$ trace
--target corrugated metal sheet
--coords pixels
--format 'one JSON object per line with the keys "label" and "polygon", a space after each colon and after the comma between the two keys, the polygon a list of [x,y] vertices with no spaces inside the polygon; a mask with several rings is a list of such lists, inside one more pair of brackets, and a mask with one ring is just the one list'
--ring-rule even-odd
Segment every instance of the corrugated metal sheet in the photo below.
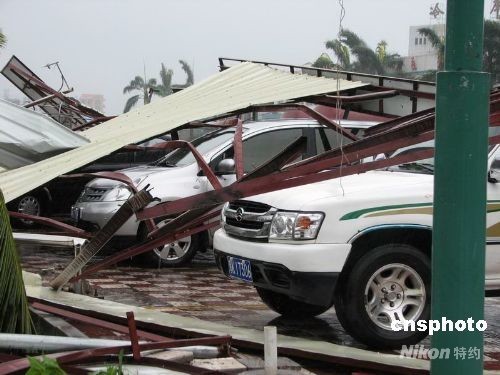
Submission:
{"label": "corrugated metal sheet", "polygon": [[7,169],[14,169],[37,162],[61,153],[81,146],[89,142],[86,138],[68,129],[47,116],[0,99],[0,168]]}
{"label": "corrugated metal sheet", "polygon": [[2,173],[0,177],[0,186],[7,202],[12,200],[54,178],[89,163],[126,145],[140,142],[192,121],[204,119],[246,107],[250,105],[278,102],[297,98],[349,89],[366,85],[360,82],[346,81],[292,74],[252,63],[243,63],[217,74],[201,82],[177,93],[132,111],[81,133],[92,142],[79,148],[28,166]]}

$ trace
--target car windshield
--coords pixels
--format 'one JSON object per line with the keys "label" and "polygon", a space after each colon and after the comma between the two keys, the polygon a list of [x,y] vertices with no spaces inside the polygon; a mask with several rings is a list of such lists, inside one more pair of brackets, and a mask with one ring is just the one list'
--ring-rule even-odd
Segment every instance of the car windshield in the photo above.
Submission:
{"label": "car windshield", "polygon": [[[234,137],[234,130],[223,130],[210,133],[196,139],[191,142],[201,155],[204,155],[221,145]],[[180,148],[171,152],[162,158],[150,164],[154,166],[173,167],[190,165],[196,161],[190,150],[186,148]]]}
{"label": "car windshield", "polygon": [[[402,164],[388,168],[388,170],[406,171],[416,173],[421,173],[434,174],[434,158],[429,158],[411,162]],[[391,156],[391,157],[404,155],[405,154],[416,151],[422,151],[434,148],[434,140],[429,141],[406,147],[396,150]],[[489,137],[497,135],[500,135],[500,127],[489,127]],[[492,151],[493,146],[489,146],[489,151]]]}

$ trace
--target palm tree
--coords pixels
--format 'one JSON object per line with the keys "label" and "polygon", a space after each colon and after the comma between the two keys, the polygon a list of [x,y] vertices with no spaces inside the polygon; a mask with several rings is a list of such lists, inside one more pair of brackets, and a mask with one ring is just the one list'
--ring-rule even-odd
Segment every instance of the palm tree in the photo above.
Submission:
{"label": "palm tree", "polygon": [[[312,66],[317,68],[334,69],[336,68],[336,66],[329,56],[325,53],[322,53],[315,61],[312,65]],[[342,66],[338,68],[342,69]]]}
{"label": "palm tree", "polygon": [[132,92],[138,91],[141,93],[131,96],[127,101],[124,108],[124,113],[128,112],[133,106],[137,104],[138,100],[142,97],[143,99],[143,103],[146,104],[150,103],[153,93],[158,91],[158,85],[156,79],[148,79],[137,76],[123,89],[123,95]]}
{"label": "palm tree", "polygon": [[484,51],[483,62],[484,70],[491,73],[491,80],[492,84],[500,81],[500,22],[491,20],[486,20],[484,26]]}
{"label": "palm tree", "polygon": [[351,66],[349,48],[337,39],[326,42],[326,48],[332,50],[337,59],[339,67],[344,70],[349,70]]}
{"label": "palm tree", "polygon": [[157,94],[160,96],[164,97],[169,95],[173,93],[172,86],[172,84],[173,70],[169,69],[168,70],[162,62],[161,67],[160,75],[161,83],[162,84],[159,84],[157,88],[158,90]]}
{"label": "palm tree", "polygon": [[[383,40],[378,43],[376,50],[372,50],[363,39],[353,32],[347,29],[343,29],[339,35],[339,39],[331,40],[326,42],[326,48],[332,50],[338,60],[341,69],[373,74],[385,74],[388,72],[395,74],[402,74],[403,61],[400,55],[395,53],[390,55],[387,51],[387,42]],[[355,57],[356,61],[351,61],[351,56]]]}
{"label": "palm tree", "polygon": [[184,85],[186,87],[190,86],[194,84],[194,75],[192,69],[188,63],[184,60],[179,60],[179,64],[180,63],[183,70],[186,74],[187,75],[186,82]]}
{"label": "palm tree", "polygon": [[8,214],[4,201],[3,193],[0,190],[0,332],[5,333],[22,333],[27,334],[33,332],[33,325],[30,314],[21,269],[18,252],[13,237]]}
{"label": "palm tree", "polygon": [[437,34],[433,28],[424,27],[417,30],[420,34],[428,39],[433,47],[437,50],[438,54],[437,66],[437,70],[443,70],[444,66],[444,62],[445,46],[444,39]]}
{"label": "palm tree", "polygon": [[3,48],[5,45],[7,41],[7,39],[1,30],[0,28],[0,48]]}

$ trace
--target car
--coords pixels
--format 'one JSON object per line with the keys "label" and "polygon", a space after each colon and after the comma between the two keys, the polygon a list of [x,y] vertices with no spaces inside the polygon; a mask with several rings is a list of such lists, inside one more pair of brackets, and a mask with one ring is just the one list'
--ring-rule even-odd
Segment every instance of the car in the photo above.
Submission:
{"label": "car", "polygon": [[[50,217],[66,220],[70,218],[71,207],[79,197],[86,183],[90,181],[92,177],[71,178],[70,184],[66,178],[57,178],[29,192],[7,204],[7,210],[32,215]],[[90,173],[102,171],[114,171],[139,166],[153,162],[164,156],[167,152],[163,150],[148,149],[132,151],[120,150],[104,157],[71,173]],[[179,139],[190,140],[212,130],[206,126],[193,129],[184,129],[178,132]],[[35,221],[24,219],[14,219],[12,224],[16,227],[30,228],[36,226]],[[139,144],[145,147],[172,139],[170,135],[165,135]]]}
{"label": "car", "polygon": [[[291,143],[300,137],[307,137],[307,149],[301,158],[306,158],[336,147],[341,143],[347,144],[349,140],[345,137],[341,136],[334,130],[309,119],[300,120],[260,121],[244,122],[243,127],[243,139],[244,173],[250,172],[282,151]],[[213,189],[207,178],[203,175],[192,153],[186,149],[177,149],[155,162],[145,166],[127,169],[120,171],[132,180],[138,190],[148,186],[153,195],[163,202],[171,201],[201,193]],[[94,179],[88,183],[72,209],[73,217],[78,226],[88,230],[94,231],[103,227],[123,203],[131,194],[130,189],[122,183],[106,179]],[[224,128],[212,132],[192,141],[193,145],[203,157],[217,176],[222,186],[227,186],[235,181],[234,169],[227,167],[233,165],[233,141],[235,128]],[[178,266],[188,263],[198,251],[204,251],[211,244],[212,232],[203,232],[171,243],[141,256],[141,262],[157,266],[159,261],[165,266]],[[117,232],[113,240],[117,246],[123,246],[145,239],[147,232],[145,225],[132,216]],[[359,130],[375,124],[343,120],[342,124],[347,128]],[[156,224],[162,225],[170,219],[165,219]]]}
{"label": "car", "polygon": [[[322,314],[333,306],[341,324],[349,334],[359,341],[374,348],[399,348],[403,345],[414,344],[427,335],[426,331],[394,331],[390,324],[403,320],[430,320],[430,301],[433,192],[433,158],[420,161],[268,193],[227,203],[222,210],[221,228],[214,235],[214,251],[218,267],[226,276],[252,283],[263,301],[269,308],[284,316],[305,318]],[[500,217],[497,203],[500,199],[500,146],[489,147],[489,169],[486,262],[486,289],[491,293],[500,289],[500,248],[498,244]],[[413,146],[417,149],[433,148],[433,142]],[[404,154],[408,149],[397,150],[394,155]]]}

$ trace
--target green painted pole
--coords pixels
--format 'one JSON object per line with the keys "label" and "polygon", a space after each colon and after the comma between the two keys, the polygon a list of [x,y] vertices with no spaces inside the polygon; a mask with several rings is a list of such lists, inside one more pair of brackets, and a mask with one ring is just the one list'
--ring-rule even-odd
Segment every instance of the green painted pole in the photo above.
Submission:
{"label": "green painted pole", "polygon": [[[483,52],[483,18],[484,0],[448,0],[445,63],[445,70],[437,74],[436,125],[436,138],[432,275],[432,318],[440,321],[444,317],[455,322],[472,318],[475,322],[484,318],[484,297],[487,155],[489,95],[489,74],[481,72]],[[431,371],[432,375],[445,374],[480,375],[483,371],[483,333],[475,330],[435,332],[431,340],[433,348],[450,350],[449,358],[436,358],[431,361]],[[475,355],[480,349],[479,359]]]}

